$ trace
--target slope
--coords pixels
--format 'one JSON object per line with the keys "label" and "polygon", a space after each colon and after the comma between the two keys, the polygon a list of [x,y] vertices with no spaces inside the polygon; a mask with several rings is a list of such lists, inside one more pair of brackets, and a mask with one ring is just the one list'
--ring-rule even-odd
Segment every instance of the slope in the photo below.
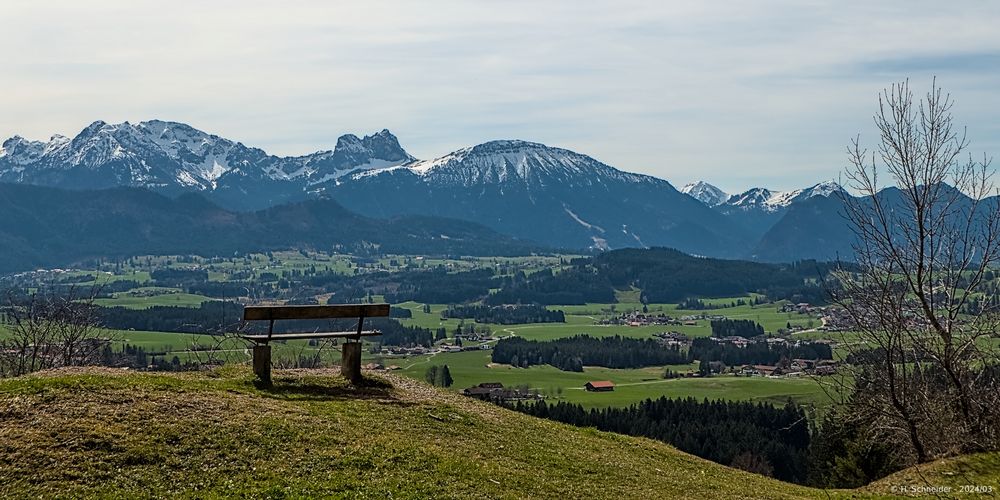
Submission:
{"label": "slope", "polygon": [[758,260],[770,262],[781,262],[809,258],[828,260],[846,259],[850,261],[853,257],[852,243],[856,240],[850,228],[843,216],[844,210],[843,201],[835,196],[828,197],[814,197],[789,207],[786,213],[764,233],[752,250],[751,257]]}
{"label": "slope", "polygon": [[993,452],[962,456],[939,460],[905,469],[862,488],[867,491],[885,494],[908,494],[916,496],[929,496],[935,494],[942,496],[973,496],[992,497],[1000,495],[1000,453]]}
{"label": "slope", "polygon": [[231,367],[208,373],[153,375],[102,369],[64,370],[0,381],[0,497],[118,496],[127,491],[136,496],[261,497],[365,497],[616,498],[797,498],[826,496],[823,492],[776,481],[704,461],[657,442],[572,427],[529,417],[390,375],[370,376],[365,388],[347,387],[334,372],[278,372],[273,390],[257,390],[245,370]]}

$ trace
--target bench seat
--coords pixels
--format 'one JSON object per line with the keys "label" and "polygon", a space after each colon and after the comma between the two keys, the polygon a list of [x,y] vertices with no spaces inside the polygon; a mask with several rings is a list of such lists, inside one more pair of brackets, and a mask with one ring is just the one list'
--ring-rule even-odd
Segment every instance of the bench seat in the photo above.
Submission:
{"label": "bench seat", "polygon": [[[268,321],[267,333],[241,335],[243,339],[254,342],[252,354],[253,369],[260,382],[267,386],[271,386],[271,350],[270,341],[276,340],[343,338],[348,340],[340,346],[342,354],[341,372],[353,385],[361,382],[361,337],[382,335],[378,330],[364,330],[365,318],[390,316],[390,304],[342,304],[340,305],[296,305],[244,306],[243,317],[244,322],[257,321]],[[352,331],[330,332],[296,332],[274,333],[274,321],[289,320],[313,320],[342,319],[357,318],[357,329]]]}
{"label": "bench seat", "polygon": [[242,338],[256,342],[263,342],[281,340],[312,339],[333,338],[355,338],[359,336],[376,336],[381,335],[381,332],[374,330],[366,330],[361,332],[353,331],[331,332],[310,332],[292,333],[274,334],[269,336],[268,334],[261,334],[241,335]]}

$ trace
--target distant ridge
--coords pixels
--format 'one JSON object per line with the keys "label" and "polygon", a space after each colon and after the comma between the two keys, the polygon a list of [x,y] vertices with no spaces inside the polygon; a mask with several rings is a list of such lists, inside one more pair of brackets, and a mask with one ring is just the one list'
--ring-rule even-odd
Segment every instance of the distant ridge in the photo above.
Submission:
{"label": "distant ridge", "polygon": [[[0,146],[0,182],[83,190],[136,186],[172,197],[194,192],[229,212],[246,212],[311,200],[331,199],[349,210],[368,217],[429,216],[469,221],[524,241],[534,241],[549,247],[586,250],[663,246],[710,257],[786,260],[792,257],[828,257],[830,234],[842,234],[836,216],[840,186],[830,181],[782,193],[759,187],[731,195],[703,180],[677,189],[668,181],[647,175],[626,172],[581,153],[524,140],[497,140],[462,148],[434,159],[418,160],[404,150],[395,136],[386,129],[361,137],[351,134],[340,135],[332,149],[299,156],[282,157],[178,122],[151,120],[133,124],[96,121],[71,138],[55,135],[47,141],[31,141],[15,135]],[[797,221],[807,212],[792,209],[803,204],[810,206],[820,224],[781,223],[792,211]],[[777,243],[783,227],[795,227],[795,243]],[[778,248],[796,250],[786,258],[775,254]],[[831,203],[808,203],[815,198],[829,199]]]}
{"label": "distant ridge", "polygon": [[437,217],[404,216],[388,220],[365,217],[349,211],[333,200],[313,200],[282,205],[255,212],[233,212],[216,206],[198,194],[190,193],[174,199],[142,189],[121,187],[102,190],[72,190],[0,183],[0,243],[0,273],[30,270],[39,267],[65,266],[90,258],[119,258],[147,254],[194,254],[210,256],[283,249],[307,248],[364,254],[377,248],[379,252],[392,253],[455,255],[523,255],[546,250],[539,245],[504,236],[475,223]]}

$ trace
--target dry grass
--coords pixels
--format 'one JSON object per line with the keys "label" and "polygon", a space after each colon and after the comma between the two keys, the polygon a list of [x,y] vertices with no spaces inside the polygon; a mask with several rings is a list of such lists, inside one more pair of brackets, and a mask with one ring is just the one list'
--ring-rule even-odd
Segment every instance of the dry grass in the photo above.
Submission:
{"label": "dry grass", "polygon": [[1000,497],[1000,453],[984,453],[940,460],[903,470],[869,485],[863,490],[884,494],[904,494],[908,496],[932,496],[939,493],[943,497],[970,497],[993,498]]}

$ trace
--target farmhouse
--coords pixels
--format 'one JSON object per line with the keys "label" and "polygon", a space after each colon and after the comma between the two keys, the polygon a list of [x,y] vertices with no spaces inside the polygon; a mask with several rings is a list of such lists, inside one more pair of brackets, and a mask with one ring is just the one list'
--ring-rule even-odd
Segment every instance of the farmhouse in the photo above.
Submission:
{"label": "farmhouse", "polygon": [[599,324],[606,325],[623,325],[635,327],[654,325],[664,325],[679,324],[678,321],[662,313],[658,315],[648,314],[642,314],[635,312],[623,313],[613,318],[600,320]]}
{"label": "farmhouse", "polygon": [[502,383],[496,382],[486,382],[475,386],[467,388],[462,391],[463,395],[487,401],[511,401],[535,399],[541,399],[541,395],[535,391],[524,388],[505,388]]}
{"label": "farmhouse", "polygon": [[602,392],[613,391],[615,386],[613,382],[609,381],[591,381],[586,383],[584,387],[587,391],[594,392]]}
{"label": "farmhouse", "polygon": [[814,369],[816,365],[816,360],[804,359],[793,359],[790,366],[793,369],[804,371]]}
{"label": "farmhouse", "polygon": [[674,331],[669,332],[658,332],[653,334],[654,337],[658,338],[661,344],[670,347],[675,346],[680,347],[685,346],[691,341],[686,334]]}
{"label": "farmhouse", "polygon": [[754,365],[753,368],[760,376],[771,377],[775,376],[779,376],[783,373],[781,368],[776,366],[764,365]]}
{"label": "farmhouse", "polygon": [[832,360],[823,360],[818,362],[814,371],[815,375],[832,375],[836,373],[837,367],[837,362]]}
{"label": "farmhouse", "polygon": [[489,400],[493,389],[486,388],[482,387],[475,386],[463,389],[463,395],[480,399],[485,400]]}
{"label": "farmhouse", "polygon": [[463,390],[463,394],[466,396],[473,397],[484,400],[489,400],[500,395],[499,392],[505,388],[501,382],[484,382],[476,386],[470,387]]}

